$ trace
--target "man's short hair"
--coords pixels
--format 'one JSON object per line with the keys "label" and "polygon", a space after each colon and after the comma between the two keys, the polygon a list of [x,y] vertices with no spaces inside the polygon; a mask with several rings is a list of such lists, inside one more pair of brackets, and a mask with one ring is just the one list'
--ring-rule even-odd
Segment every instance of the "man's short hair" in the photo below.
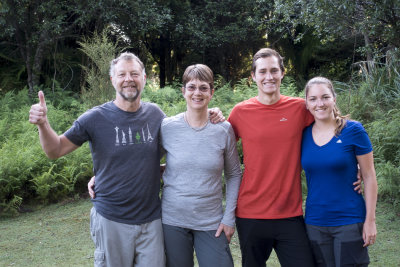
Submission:
{"label": "man's short hair", "polygon": [[264,58],[274,56],[278,59],[278,61],[280,68],[283,73],[285,72],[285,70],[283,62],[283,58],[278,52],[273,49],[269,48],[262,48],[253,56],[252,67],[251,71],[254,73],[255,73],[256,69],[256,60],[258,60],[260,58]]}
{"label": "man's short hair", "polygon": [[145,69],[144,65],[140,59],[134,54],[129,52],[125,52],[121,54],[116,58],[110,61],[110,69],[109,74],[112,78],[114,75],[115,70],[115,66],[119,61],[123,60],[130,61],[136,61],[140,66],[144,76],[145,74]]}

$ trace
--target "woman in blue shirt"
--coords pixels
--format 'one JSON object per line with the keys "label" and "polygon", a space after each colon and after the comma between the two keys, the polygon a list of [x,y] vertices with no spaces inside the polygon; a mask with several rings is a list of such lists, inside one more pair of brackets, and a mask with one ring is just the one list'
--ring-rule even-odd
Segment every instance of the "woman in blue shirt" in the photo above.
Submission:
{"label": "woman in blue shirt", "polygon": [[[375,213],[377,197],[377,185],[373,157],[372,146],[368,136],[361,123],[347,119],[347,117],[341,115],[336,105],[336,95],[331,81],[322,77],[317,77],[310,80],[305,87],[307,109],[311,112],[315,119],[314,123],[305,129],[303,133],[301,162],[306,175],[308,190],[306,205],[305,220],[308,234],[313,250],[317,266],[368,266],[369,260],[367,246],[374,244],[376,237]],[[365,199],[353,189],[353,183],[356,179],[358,168],[359,164],[365,187],[364,191]]]}

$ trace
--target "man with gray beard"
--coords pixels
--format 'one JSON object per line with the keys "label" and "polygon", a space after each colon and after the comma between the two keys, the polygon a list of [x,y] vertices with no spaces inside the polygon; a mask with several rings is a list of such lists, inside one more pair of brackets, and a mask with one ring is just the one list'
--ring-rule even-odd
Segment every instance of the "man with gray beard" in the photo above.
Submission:
{"label": "man with gray beard", "polygon": [[95,244],[94,261],[94,266],[165,266],[164,247],[161,220],[161,212],[159,195],[160,187],[160,176],[159,165],[160,161],[159,138],[160,125],[165,115],[157,105],[139,100],[146,82],[145,67],[138,57],[131,53],[123,53],[117,58],[111,61],[110,77],[117,96],[114,100],[88,110],[76,120],[71,128],[61,135],[57,135],[51,127],[47,118],[47,108],[43,92],[39,92],[39,103],[31,106],[29,121],[38,126],[40,141],[43,149],[49,158],[54,159],[61,157],[75,150],[85,142],[89,142],[92,155],[94,172],[96,176],[96,198],[92,200],[94,206],[91,211],[91,221],[90,225],[92,237]]}

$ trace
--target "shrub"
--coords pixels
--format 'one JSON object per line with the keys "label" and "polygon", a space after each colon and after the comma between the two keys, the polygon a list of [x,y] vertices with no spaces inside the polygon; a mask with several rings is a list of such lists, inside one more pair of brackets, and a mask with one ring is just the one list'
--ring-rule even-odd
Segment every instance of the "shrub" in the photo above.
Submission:
{"label": "shrub", "polygon": [[110,63],[118,52],[118,42],[111,41],[108,37],[108,31],[106,28],[101,34],[95,33],[92,38],[85,38],[80,42],[77,43],[81,46],[80,50],[91,60],[89,66],[82,66],[86,73],[86,86],[82,87],[81,97],[86,108],[90,108],[109,101],[115,98],[115,91],[111,83],[109,73]]}
{"label": "shrub", "polygon": [[375,165],[377,174],[379,198],[390,203],[398,210],[400,210],[400,166],[397,166],[390,162],[380,162]]}
{"label": "shrub", "polygon": [[374,149],[375,167],[377,175],[379,198],[384,201],[388,201],[394,204],[397,209],[400,209],[399,201],[400,197],[400,115],[400,62],[399,51],[396,52],[387,64],[377,64],[367,70],[362,64],[357,79],[347,84],[343,83],[337,83],[337,87],[340,91],[338,99],[338,103],[343,113],[350,113],[352,118],[363,123],[369,135]]}
{"label": "shrub", "polygon": [[[2,146],[0,150],[0,160],[2,163],[0,166],[0,210],[10,211],[18,206],[24,198],[29,198],[32,189],[29,181],[32,174],[38,171],[39,166],[46,166],[45,162],[38,163],[43,159],[40,157],[35,157],[41,149],[40,146],[32,146],[38,138],[36,132],[28,127],[24,127],[26,131],[13,140],[7,140]],[[21,201],[15,202],[16,199],[20,199]]]}
{"label": "shrub", "polygon": [[157,84],[152,83],[148,83],[142,95],[142,100],[150,102],[155,103],[162,109],[167,116],[172,116],[182,112],[186,109],[186,103],[179,86],[167,86],[161,89],[159,88]]}
{"label": "shrub", "polygon": [[400,209],[400,179],[399,181],[400,173],[400,109],[394,109],[385,114],[385,117],[379,120],[374,121],[366,125],[366,129],[369,134],[374,150],[374,155],[376,164],[375,166],[377,174],[378,184],[379,185],[378,190],[380,199],[393,203],[397,209]]}
{"label": "shrub", "polygon": [[37,197],[40,200],[44,203],[58,201],[65,198],[65,197],[74,195],[80,192],[85,192],[87,188],[86,184],[88,180],[93,174],[90,153],[88,150],[87,144],[83,147],[74,152],[51,163],[51,167],[45,171],[32,178],[31,182],[33,182]]}
{"label": "shrub", "polygon": [[394,109],[385,114],[385,117],[379,120],[377,120],[365,125],[366,128],[374,147],[375,158],[376,158],[378,162],[385,162],[389,161],[398,166],[400,166],[400,109]]}
{"label": "shrub", "polygon": [[[18,96],[26,95],[24,90],[19,93],[9,92],[1,99],[4,109],[1,113],[0,126],[1,145],[0,150],[0,213],[14,213],[23,202],[27,202],[39,198],[42,202],[55,201],[68,195],[72,195],[79,189],[78,186],[84,186],[80,180],[90,177],[92,168],[91,163],[90,154],[87,147],[55,161],[51,161],[47,158],[40,145],[37,128],[28,122],[28,115],[30,107],[26,98]],[[49,121],[56,132],[61,133],[70,127],[76,115],[81,110],[78,104],[74,105],[68,110],[59,109],[55,107],[48,101],[47,105]],[[45,192],[48,192],[46,199]],[[48,182],[46,186],[44,180]]]}
{"label": "shrub", "polygon": [[255,96],[257,95],[257,89],[256,85],[246,78],[239,80],[233,87],[228,83],[220,85],[223,87],[217,88],[211,101],[209,105],[211,107],[219,107],[225,116],[228,117],[231,111],[236,104],[240,102]]}
{"label": "shrub", "polygon": [[378,119],[382,119],[386,117],[388,112],[393,109],[400,109],[400,51],[396,50],[391,57],[390,61],[386,64],[378,63],[368,69],[364,65],[360,63],[360,70],[355,75],[353,80],[348,83],[337,83],[336,86],[340,94],[339,105],[342,110],[347,113],[350,113],[353,118],[362,122],[365,123],[371,122]]}

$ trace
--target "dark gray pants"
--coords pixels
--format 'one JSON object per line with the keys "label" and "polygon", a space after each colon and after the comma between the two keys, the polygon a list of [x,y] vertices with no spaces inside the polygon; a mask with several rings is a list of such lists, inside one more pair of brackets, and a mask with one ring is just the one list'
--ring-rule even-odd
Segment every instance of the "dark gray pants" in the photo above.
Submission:
{"label": "dark gray pants", "polygon": [[308,236],[310,240],[315,259],[318,267],[343,267],[347,266],[356,267],[363,267],[368,266],[369,260],[368,251],[367,247],[363,247],[364,242],[362,237],[363,227],[362,223],[329,227],[306,225]]}
{"label": "dark gray pants", "polygon": [[231,255],[228,240],[223,232],[217,239],[215,236],[216,230],[210,231],[199,231],[163,224],[164,238],[167,262],[167,267],[187,267],[194,266],[193,257],[193,252],[196,252],[197,259],[200,267],[233,267],[233,260]]}

